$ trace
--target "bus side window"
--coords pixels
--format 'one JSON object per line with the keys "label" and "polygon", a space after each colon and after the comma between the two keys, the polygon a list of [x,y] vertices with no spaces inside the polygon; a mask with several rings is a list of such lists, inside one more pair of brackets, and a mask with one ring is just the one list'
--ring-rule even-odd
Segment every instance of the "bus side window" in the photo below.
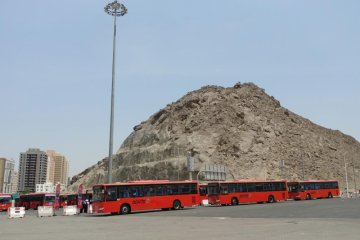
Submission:
{"label": "bus side window", "polygon": [[117,188],[113,186],[114,187],[107,187],[106,190],[107,194],[106,199],[108,201],[116,201],[117,199]]}
{"label": "bus side window", "polygon": [[198,194],[197,184],[192,184],[194,183],[190,184],[190,194]]}
{"label": "bus side window", "polygon": [[165,185],[166,189],[166,194],[168,195],[172,195],[173,193],[172,194],[172,189],[170,185]]}
{"label": "bus side window", "polygon": [[250,192],[255,192],[256,190],[255,183],[248,183],[247,186],[247,191]]}
{"label": "bus side window", "polygon": [[238,192],[246,192],[247,191],[245,183],[239,183],[238,186]]}
{"label": "bus side window", "polygon": [[155,196],[155,186],[153,185],[146,185],[144,186],[143,187],[143,195],[146,196]]}
{"label": "bus side window", "polygon": [[190,192],[190,185],[188,184],[180,184],[179,187],[179,193],[184,194],[189,194]]}
{"label": "bus side window", "polygon": [[156,190],[156,194],[157,196],[161,196],[164,195],[164,191],[162,190],[164,190],[164,186],[162,185],[157,185],[155,186]]}
{"label": "bus side window", "polygon": [[142,190],[141,187],[135,186],[131,186],[130,189],[130,196],[133,197],[142,197],[144,195]]}
{"label": "bus side window", "polygon": [[179,188],[177,184],[173,184],[169,185],[171,189],[173,195],[175,195],[179,194]]}
{"label": "bus side window", "polygon": [[228,188],[229,193],[238,192],[238,184],[236,183],[231,183],[233,184],[229,184],[229,190]]}
{"label": "bus side window", "polygon": [[133,187],[130,187],[131,198],[132,197],[137,197],[138,193],[137,192],[137,188]]}
{"label": "bus side window", "polygon": [[128,198],[129,196],[129,192],[127,187],[121,186],[118,188],[119,190],[118,189],[119,193],[119,197],[122,198]]}

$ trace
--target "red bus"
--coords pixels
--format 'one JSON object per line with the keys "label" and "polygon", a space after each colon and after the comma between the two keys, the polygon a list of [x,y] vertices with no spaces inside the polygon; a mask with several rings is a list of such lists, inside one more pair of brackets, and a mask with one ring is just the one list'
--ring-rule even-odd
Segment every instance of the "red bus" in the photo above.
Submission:
{"label": "red bus", "polygon": [[[61,194],[60,197],[60,207],[68,206],[73,205],[77,205],[78,203],[78,194],[72,193],[73,194],[68,193],[70,194]],[[91,203],[92,201],[92,193],[88,191],[85,191],[87,192],[82,194],[82,198],[83,200],[88,199]],[[82,209],[82,206],[81,207]]]}
{"label": "red bus", "polygon": [[133,211],[139,211],[157,209],[167,210],[171,208],[175,210],[185,207],[191,207],[199,204],[198,195],[199,186],[197,181],[185,181],[151,180],[149,181],[134,181],[125,183],[101,184],[93,186],[93,212],[96,213],[127,214]]}
{"label": "red bus", "polygon": [[37,210],[38,206],[54,206],[55,200],[55,193],[29,193],[31,194],[26,194],[20,195],[20,199],[18,205],[21,207],[25,207],[26,211],[28,209],[32,209]]}
{"label": "red bus", "polygon": [[283,180],[265,181],[249,180],[238,180],[234,181],[214,182],[208,184],[208,196],[209,204],[214,205],[237,205],[241,203],[261,203],[266,202],[273,203],[277,201],[284,201],[288,199],[287,182]]}
{"label": "red bus", "polygon": [[12,197],[11,199],[11,194],[1,194],[0,192],[0,212],[3,211],[7,211],[10,206],[11,208],[11,203]]}
{"label": "red bus", "polygon": [[331,198],[335,196],[339,196],[340,192],[339,188],[338,181],[334,180],[308,180],[304,181],[296,181],[288,183],[289,199],[300,200],[306,200],[324,198]]}

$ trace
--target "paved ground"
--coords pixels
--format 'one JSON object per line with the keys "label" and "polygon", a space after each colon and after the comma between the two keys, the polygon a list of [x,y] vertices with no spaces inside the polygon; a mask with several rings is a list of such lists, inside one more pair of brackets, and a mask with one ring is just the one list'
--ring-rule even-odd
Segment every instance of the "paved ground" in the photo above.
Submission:
{"label": "paved ground", "polygon": [[147,239],[198,239],[215,239],[219,240],[226,239],[327,239],[355,240],[360,238],[360,199],[322,199],[324,200],[300,201],[291,201],[282,203],[245,205],[230,207],[202,207],[177,211],[157,211],[138,213],[125,216],[102,216],[84,215],[68,217],[58,216],[47,218],[36,218],[36,211],[29,211],[27,216],[23,219],[7,219],[5,212],[0,214],[0,240],[16,240],[20,239],[37,240],[84,239],[88,240],[103,239]]}

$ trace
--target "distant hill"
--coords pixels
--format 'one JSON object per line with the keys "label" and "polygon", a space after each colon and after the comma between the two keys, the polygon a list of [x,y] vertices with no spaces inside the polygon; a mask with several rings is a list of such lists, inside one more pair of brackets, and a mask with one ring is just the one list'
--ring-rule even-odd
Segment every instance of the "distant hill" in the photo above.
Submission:
{"label": "distant hill", "polygon": [[[174,103],[168,105],[153,115],[146,121],[134,127],[134,131],[129,135],[117,152],[113,164],[113,181],[120,181],[142,179],[188,179],[188,174],[186,170],[186,157],[190,151],[195,161],[196,170],[203,168],[205,164],[225,164],[236,178],[274,179],[284,177],[288,179],[300,179],[302,175],[302,166],[304,166],[304,174],[306,179],[339,179],[342,188],[345,184],[344,169],[344,157],[348,163],[349,171],[349,188],[353,188],[352,167],[353,162],[359,168],[359,158],[354,158],[360,155],[360,144],[353,138],[338,131],[321,127],[281,106],[275,98],[266,94],[264,90],[251,83],[238,83],[233,87],[227,88],[215,86],[207,86],[189,93]],[[105,180],[107,160],[104,159],[73,178],[71,188],[76,189],[79,184],[83,183],[88,187],[94,184]],[[279,167],[279,160],[284,160],[285,164],[282,177]]]}

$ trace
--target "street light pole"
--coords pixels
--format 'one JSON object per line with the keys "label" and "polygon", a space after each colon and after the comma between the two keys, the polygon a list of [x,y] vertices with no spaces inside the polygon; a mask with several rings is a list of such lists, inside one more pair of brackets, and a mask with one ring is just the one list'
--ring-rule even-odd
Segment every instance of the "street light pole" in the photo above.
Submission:
{"label": "street light pole", "polygon": [[354,188],[354,192],[357,193],[357,189],[356,178],[356,173],[355,175],[356,170],[355,172],[354,160],[352,158],[352,164],[353,174]]}
{"label": "street light pole", "polygon": [[122,4],[121,4],[116,1],[113,2],[108,4],[107,4],[104,9],[107,14],[114,16],[114,24],[113,45],[113,51],[112,72],[112,81],[111,100],[111,104],[110,125],[109,150],[108,165],[108,183],[112,183],[112,162],[113,146],[113,142],[114,120],[114,105],[115,91],[114,93],[115,85],[115,67],[116,45],[116,17],[126,15],[127,11],[126,7]]}
{"label": "street light pole", "polygon": [[346,187],[346,195],[348,199],[349,197],[349,189],[348,180],[347,169],[347,165],[345,157],[345,153],[344,156],[345,173]]}
{"label": "street light pole", "polygon": [[301,170],[302,168],[302,180],[305,180],[305,176],[304,169],[305,166],[303,165],[305,165],[304,160],[304,152],[302,152],[301,155],[302,163],[301,161],[302,166]]}

